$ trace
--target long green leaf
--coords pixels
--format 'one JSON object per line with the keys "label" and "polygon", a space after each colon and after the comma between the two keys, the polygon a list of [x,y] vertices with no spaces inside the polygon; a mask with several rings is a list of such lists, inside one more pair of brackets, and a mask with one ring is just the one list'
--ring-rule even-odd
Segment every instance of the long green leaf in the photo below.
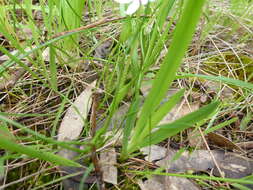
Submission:
{"label": "long green leaf", "polygon": [[226,77],[222,76],[212,76],[197,74],[185,73],[181,73],[181,74],[176,77],[178,78],[195,77],[204,79],[209,80],[220,82],[224,82],[224,83],[232,85],[239,87],[245,88],[251,90],[253,90],[253,84],[248,82],[246,82],[239,80]]}
{"label": "long green leaf", "polygon": [[0,111],[0,121],[5,121],[5,122],[10,124],[18,128],[27,133],[32,135],[38,139],[39,139],[45,142],[57,145],[67,149],[72,150],[77,152],[82,153],[83,151],[79,149],[72,146],[70,146],[65,142],[58,141],[53,139],[53,138],[46,137],[46,136],[36,132],[30,129],[25,126],[21,125],[21,124],[14,121],[2,115]]}
{"label": "long green leaf", "polygon": [[172,40],[171,45],[162,63],[159,71],[156,76],[151,90],[144,104],[141,112],[140,117],[137,123],[134,131],[134,135],[129,145],[129,150],[130,152],[138,146],[144,138],[149,132],[149,128],[145,126],[150,118],[154,111],[161,102],[175,77],[176,72],[181,64],[181,61],[189,44],[191,40],[196,26],[200,16],[202,7],[204,4],[204,0],[188,0],[180,20],[176,27],[174,35]]}
{"label": "long green leaf", "polygon": [[171,123],[158,126],[158,130],[145,137],[141,144],[139,145],[140,147],[139,148],[150,145],[158,143],[169,137],[170,137],[190,127],[193,127],[194,124],[206,118],[218,108],[219,102],[215,102],[203,107],[198,110],[187,115]]}
{"label": "long green leaf", "polygon": [[60,165],[62,166],[66,166],[81,167],[81,165],[71,160],[66,159],[62,157],[56,155],[52,153],[43,151],[41,150],[37,150],[28,146],[26,146],[20,145],[0,134],[0,147],[3,148],[3,149],[28,155],[29,157],[38,158],[42,160],[48,161],[54,164]]}
{"label": "long green leaf", "polygon": [[176,93],[170,97],[170,99],[162,105],[158,109],[154,114],[152,117],[151,122],[151,126],[154,126],[158,124],[165,116],[179,101],[182,97],[184,92],[184,88],[183,90],[181,90]]}
{"label": "long green leaf", "polygon": [[122,157],[126,157],[127,155],[127,148],[129,140],[130,135],[136,120],[139,108],[141,102],[141,98],[138,96],[137,96],[136,100],[132,103],[126,115],[126,123],[124,127],[123,133],[122,150]]}

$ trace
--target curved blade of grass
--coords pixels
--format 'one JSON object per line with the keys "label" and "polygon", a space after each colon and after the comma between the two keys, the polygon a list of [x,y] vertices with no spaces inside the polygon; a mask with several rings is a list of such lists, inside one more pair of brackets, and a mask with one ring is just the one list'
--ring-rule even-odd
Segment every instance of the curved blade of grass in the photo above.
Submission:
{"label": "curved blade of grass", "polygon": [[169,100],[159,107],[157,111],[153,114],[151,121],[151,126],[154,126],[158,124],[175,105],[179,102],[182,97],[184,93],[184,89],[181,90],[177,92],[173,95],[172,96]]}
{"label": "curved blade of grass", "polygon": [[168,173],[153,171],[139,171],[127,170],[128,172],[137,174],[138,175],[154,175],[171,176],[182,177],[186,178],[195,179],[209,180],[216,181],[226,182],[233,183],[250,184],[253,184],[253,181],[249,179],[242,179],[226,178],[218,177],[208,176],[192,175],[184,174]]}
{"label": "curved blade of grass", "polygon": [[55,140],[53,138],[49,138],[28,128],[27,127],[20,124],[2,115],[1,116],[1,111],[0,114],[0,121],[5,121],[5,122],[10,124],[18,128],[27,133],[32,135],[36,138],[48,143],[54,144],[70,150],[77,152],[82,153],[83,151],[79,149],[68,145],[67,143]]}
{"label": "curved blade of grass", "polygon": [[172,40],[171,45],[162,63],[159,71],[156,76],[156,78],[153,83],[153,86],[143,106],[140,116],[133,134],[134,135],[129,145],[129,150],[136,149],[136,146],[141,143],[149,132],[149,127],[144,128],[149,118],[151,118],[151,116],[166,94],[168,89],[175,77],[176,72],[181,64],[181,61],[189,44],[191,40],[196,26],[200,16],[202,7],[204,4],[204,0],[186,0],[186,5],[180,20],[176,27],[174,35]]}
{"label": "curved blade of grass", "polygon": [[130,135],[136,120],[139,109],[140,104],[141,100],[139,96],[138,96],[134,102],[131,105],[126,115],[126,123],[123,132],[122,149],[122,157],[126,157],[127,155],[127,148],[129,140]]}
{"label": "curved blade of grass", "polygon": [[252,90],[253,90],[253,84],[248,82],[246,82],[239,80],[226,77],[222,76],[212,76],[197,74],[185,73],[182,73],[176,77],[178,78],[195,77],[204,79],[209,80],[220,82],[224,82],[224,83],[236,86],[247,89]]}
{"label": "curved blade of grass", "polygon": [[4,133],[0,133],[0,147],[6,150],[12,151],[13,152],[17,152],[19,153],[28,155],[29,157],[36,158],[50,162],[57,165],[66,166],[81,167],[81,165],[80,164],[75,162],[56,155],[52,153],[39,150],[32,148],[28,146],[25,146],[17,144],[16,142],[4,135]]}
{"label": "curved blade of grass", "polygon": [[[158,130],[155,131],[143,139],[142,144],[141,142],[138,148],[139,148],[158,143],[169,137],[170,137],[190,127],[193,127],[194,124],[201,121],[206,118],[216,110],[219,104],[219,102],[214,102],[204,107],[203,107],[198,110],[187,115],[171,123],[158,126]],[[137,148],[132,150],[133,151],[137,150]]]}

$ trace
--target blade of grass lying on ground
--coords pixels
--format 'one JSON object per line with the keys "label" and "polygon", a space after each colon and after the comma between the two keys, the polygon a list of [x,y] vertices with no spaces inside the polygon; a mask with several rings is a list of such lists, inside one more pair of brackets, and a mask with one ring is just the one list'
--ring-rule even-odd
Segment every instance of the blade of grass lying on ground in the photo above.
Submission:
{"label": "blade of grass lying on ground", "polygon": [[226,77],[222,76],[211,76],[198,74],[184,73],[179,73],[181,74],[176,76],[177,79],[191,77],[195,77],[204,79],[209,80],[220,82],[221,82],[232,85],[243,88],[251,90],[253,90],[253,84],[248,82],[246,82],[239,80]]}
{"label": "blade of grass lying on ground", "polygon": [[[198,110],[187,115],[171,123],[158,126],[157,125],[157,130],[146,136],[139,145],[139,148],[158,143],[167,138],[177,134],[178,133],[190,127],[193,127],[195,123],[197,123],[205,119],[214,112],[217,108],[219,104],[219,102],[215,102],[203,107]],[[137,150],[137,148],[132,150],[134,151]]]}
{"label": "blade of grass lying on ground", "polygon": [[[249,188],[237,183],[232,183],[234,184],[230,184],[240,190],[250,190],[253,188]],[[247,176],[241,179],[242,180],[248,180],[253,181],[253,175],[249,175],[251,176]]]}
{"label": "blade of grass lying on ground", "polygon": [[206,180],[211,181],[209,180],[216,181],[232,183],[251,184],[253,184],[253,182],[252,180],[244,179],[239,179],[227,178],[215,177],[209,176],[191,175],[185,174],[167,173],[160,172],[144,171],[140,171],[126,170],[130,173],[134,173],[138,175],[154,175],[171,176],[180,177],[194,179],[199,179]]}
{"label": "blade of grass lying on ground", "polygon": [[57,141],[52,138],[47,137],[28,128],[4,116],[0,114],[0,120],[10,124],[20,129],[25,132],[32,135],[36,138],[48,143],[54,144],[70,150],[76,151],[77,152],[82,153],[83,151],[77,148],[70,146],[66,143],[65,142]]}
{"label": "blade of grass lying on ground", "polygon": [[205,135],[211,132],[213,132],[226,126],[231,125],[229,124],[233,123],[239,119],[236,117],[234,118],[233,118],[229,120],[227,120],[213,127],[206,129],[204,132]]}
{"label": "blade of grass lying on ground", "polygon": [[[133,132],[133,136],[129,144],[128,151],[130,153],[137,149],[136,148],[144,139],[150,131],[150,129],[147,125],[149,119],[152,118],[152,115],[161,102],[165,96],[167,91],[175,77],[176,72],[181,64],[182,59],[189,44],[192,38],[193,34],[201,13],[202,7],[204,4],[204,0],[190,0],[186,2],[184,10],[180,19],[176,27],[175,32],[169,49],[164,59],[153,83],[152,88],[145,101],[139,118],[137,122],[136,127]],[[151,129],[155,127],[150,125]]]}
{"label": "blade of grass lying on ground", "polygon": [[38,158],[42,160],[48,161],[54,164],[59,165],[66,166],[81,167],[81,165],[80,164],[75,162],[56,155],[52,153],[41,150],[38,150],[33,148],[29,146],[20,145],[15,142],[12,138],[10,139],[9,137],[11,134],[7,136],[6,133],[6,131],[3,132],[1,128],[0,130],[0,147],[3,148],[3,149],[28,155],[30,157],[34,158]]}

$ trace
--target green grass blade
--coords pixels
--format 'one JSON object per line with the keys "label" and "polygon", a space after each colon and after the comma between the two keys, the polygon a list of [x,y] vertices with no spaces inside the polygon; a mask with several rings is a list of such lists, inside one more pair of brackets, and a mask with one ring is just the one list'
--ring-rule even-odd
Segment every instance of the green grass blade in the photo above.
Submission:
{"label": "green grass blade", "polygon": [[123,133],[122,150],[122,157],[126,157],[127,155],[127,148],[130,135],[136,120],[139,109],[141,99],[139,98],[141,97],[137,97],[136,101],[133,102],[130,107],[127,113],[127,117],[125,122],[126,122]]}
{"label": "green grass blade", "polygon": [[49,47],[49,52],[50,60],[49,64],[50,76],[50,83],[53,90],[57,91],[57,67],[55,59],[56,55],[54,47],[51,44]]}
{"label": "green grass blade", "polygon": [[[206,118],[216,110],[219,104],[219,102],[214,102],[204,107],[203,107],[198,110],[187,115],[171,123],[158,126],[158,130],[157,130],[144,138],[142,142],[139,146],[142,147],[158,143],[169,137],[170,137],[190,127],[193,127],[194,124],[201,121]],[[134,149],[131,151],[135,151]]]}
{"label": "green grass blade", "polygon": [[184,89],[181,90],[177,92],[173,95],[172,96],[169,100],[162,105],[158,109],[154,114],[152,117],[151,122],[151,126],[153,126],[157,125],[160,121],[161,120],[165,117],[168,112],[179,102],[182,97],[184,93]]}
{"label": "green grass blade", "polygon": [[138,175],[153,175],[170,176],[181,177],[185,178],[194,179],[199,179],[206,180],[211,181],[209,180],[216,181],[225,182],[234,183],[249,184],[253,184],[253,181],[249,179],[242,179],[226,178],[218,177],[208,176],[192,175],[184,174],[168,173],[152,171],[138,171],[128,170],[128,172],[137,174]]}
{"label": "green grass blade", "polygon": [[231,125],[229,124],[233,123],[239,119],[236,117],[234,118],[233,118],[229,120],[223,122],[215,126],[205,130],[204,133],[205,135],[211,132],[213,132],[226,126]]}
{"label": "green grass blade", "polygon": [[137,123],[134,131],[134,135],[131,141],[129,146],[129,150],[134,149],[143,139],[149,132],[149,128],[145,128],[146,123],[162,100],[166,94],[168,89],[175,77],[176,72],[181,64],[181,61],[190,42],[201,13],[202,6],[204,5],[204,0],[189,0],[187,2],[181,18],[178,23],[176,27],[175,32],[171,44],[167,54],[164,59],[154,81],[152,88],[144,104],[141,112],[140,117]]}
{"label": "green grass blade", "polygon": [[25,146],[17,144],[14,140],[5,135],[6,133],[1,130],[0,131],[0,147],[6,150],[13,151],[11,152],[16,152],[27,155],[30,157],[34,158],[38,158],[52,163],[58,165],[66,166],[81,167],[81,165],[71,160],[69,160],[54,154],[49,152],[41,151],[43,150],[38,150],[28,146]]}
{"label": "green grass blade", "polygon": [[70,150],[82,153],[82,150],[79,149],[68,145],[67,143],[55,140],[53,138],[49,138],[28,128],[8,118],[2,115],[1,116],[1,111],[0,113],[0,121],[3,121],[12,125],[18,128],[27,133],[32,135],[36,138],[45,142],[57,145]]}
{"label": "green grass blade", "polygon": [[212,76],[197,74],[185,73],[182,73],[176,77],[179,78],[195,77],[204,79],[209,80],[220,82],[221,82],[232,85],[243,88],[251,90],[253,90],[253,84],[248,82],[246,82],[239,80],[226,77],[222,76]]}

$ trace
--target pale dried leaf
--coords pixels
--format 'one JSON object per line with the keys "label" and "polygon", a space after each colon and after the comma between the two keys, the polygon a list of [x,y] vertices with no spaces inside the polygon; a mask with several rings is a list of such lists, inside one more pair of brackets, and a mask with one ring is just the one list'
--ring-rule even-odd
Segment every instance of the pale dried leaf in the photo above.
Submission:
{"label": "pale dried leaf", "polygon": [[[166,168],[169,172],[175,172],[177,173],[190,171],[194,172],[205,171],[213,170],[213,174],[216,176],[221,176],[214,162],[214,158],[215,159],[222,173],[224,173],[225,177],[232,178],[241,178],[249,175],[253,173],[253,160],[239,155],[234,153],[226,153],[222,151],[218,151],[212,150],[211,153],[207,150],[197,150],[191,153],[186,151],[176,160],[172,161],[175,157],[177,151],[168,149],[166,158],[156,162],[156,165]],[[211,155],[212,152],[213,158]]]}
{"label": "pale dried leaf", "polygon": [[184,189],[195,190],[199,190],[199,188],[192,182],[186,178],[183,178],[171,176],[162,176],[156,175],[151,178],[145,181],[144,182],[140,180],[138,182],[139,187],[140,185],[141,190],[180,190]]}
{"label": "pale dried leaf", "polygon": [[31,40],[33,37],[32,29],[30,28],[27,27],[20,29],[17,34],[20,40]]}
{"label": "pale dried leaf", "polygon": [[[157,176],[155,176],[143,182],[144,181],[140,180],[137,182],[139,186],[141,189],[142,190],[166,190],[165,184],[163,184],[159,181],[153,178],[155,177]],[[158,177],[160,177],[159,175]]]}
{"label": "pale dried leaf", "polygon": [[68,109],[63,119],[58,132],[58,141],[74,140],[78,138],[82,131],[85,123],[84,122],[87,117],[89,111],[91,107],[92,100],[91,95],[92,97],[92,90],[95,86],[96,85],[96,81],[95,81],[85,89],[77,98],[73,104]]}
{"label": "pale dried leaf", "polygon": [[[252,175],[253,171],[253,160],[243,156],[233,153],[226,153],[224,157],[218,164],[221,171],[225,174],[224,176],[228,178],[242,178],[247,176]],[[215,167],[213,171],[214,175],[219,176],[220,176],[220,174],[217,168]]]}
{"label": "pale dried leaf", "polygon": [[[42,53],[42,58],[43,56],[44,61],[49,62],[50,61],[49,48],[48,46]],[[57,64],[57,60],[56,58],[56,62]]]}
{"label": "pale dried leaf", "polygon": [[152,145],[148,147],[144,147],[139,150],[145,155],[148,155],[146,156],[145,156],[145,160],[151,162],[162,159],[163,158],[166,156],[166,150],[167,150],[166,148],[155,145]]}
{"label": "pale dried leaf", "polygon": [[[183,152],[178,159],[177,159],[173,161],[175,154],[176,156],[176,151],[174,150],[169,149],[167,152],[167,156],[163,159],[155,163],[159,166],[164,167],[166,167],[169,171],[176,172],[185,172],[189,170],[194,171],[206,171],[210,169],[214,168],[215,164],[209,151],[205,150],[197,150],[191,153],[187,151]],[[224,158],[224,153],[220,151],[212,151],[212,153],[217,162]]]}
{"label": "pale dried leaf", "polygon": [[197,185],[189,180],[190,179],[185,178],[172,176],[168,176],[167,180],[169,181],[169,185],[167,189],[170,190],[198,190],[200,189]]}
{"label": "pale dried leaf", "polygon": [[211,81],[208,81],[204,84],[208,90],[207,89],[207,93],[210,93],[215,92],[215,93],[219,92],[222,99],[234,97],[233,96],[234,93],[232,89],[226,86],[223,86],[221,89],[221,85],[219,83]]}
{"label": "pale dried leaf", "polygon": [[117,162],[117,156],[116,152],[114,148],[109,148],[102,152],[101,151],[100,158],[100,164],[102,173],[103,181],[116,185],[117,185],[117,177],[118,173],[117,171],[117,167],[115,166]]}

